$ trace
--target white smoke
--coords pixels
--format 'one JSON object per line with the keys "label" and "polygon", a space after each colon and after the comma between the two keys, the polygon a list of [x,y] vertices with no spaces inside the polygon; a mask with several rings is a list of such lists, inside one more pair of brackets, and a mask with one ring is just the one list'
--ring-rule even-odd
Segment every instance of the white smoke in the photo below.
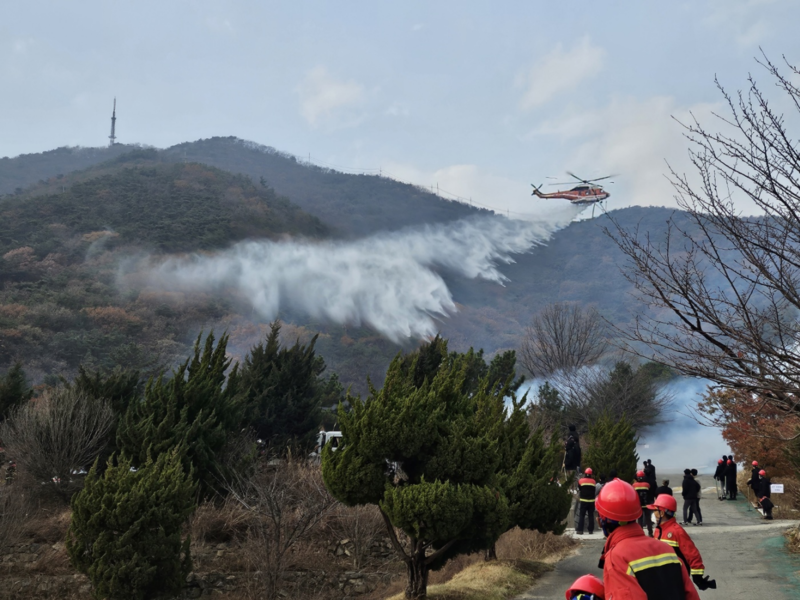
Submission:
{"label": "white smoke", "polygon": [[650,429],[641,435],[637,451],[642,461],[650,458],[660,473],[682,473],[685,468],[697,468],[700,474],[713,474],[718,460],[723,454],[732,454],[719,428],[702,425],[693,416],[696,412],[698,404],[710,384],[708,380],[685,378],[679,378],[666,385],[664,390],[673,397],[674,410],[669,421],[663,425]]}
{"label": "white smoke", "polygon": [[578,211],[570,210],[548,220],[527,221],[511,220],[498,216],[470,218],[451,223],[411,228],[390,233],[382,233],[356,241],[245,241],[218,253],[169,258],[151,267],[148,279],[149,286],[166,291],[244,295],[263,319],[274,319],[282,307],[302,312],[311,317],[346,324],[367,324],[394,341],[433,335],[437,331],[436,320],[456,311],[456,306],[446,284],[437,270],[441,269],[469,278],[479,278],[503,284],[506,280],[497,265],[513,262],[512,255],[527,252],[535,245],[545,242],[555,230],[569,223]]}

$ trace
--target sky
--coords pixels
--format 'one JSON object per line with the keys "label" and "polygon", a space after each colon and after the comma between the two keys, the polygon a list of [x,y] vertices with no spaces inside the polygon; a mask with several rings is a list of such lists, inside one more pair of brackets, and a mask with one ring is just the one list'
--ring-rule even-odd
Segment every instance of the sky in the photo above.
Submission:
{"label": "sky", "polygon": [[75,2],[29,0],[0,3],[0,157],[39,152],[62,146],[101,146],[108,143],[112,101],[117,98],[117,141],[162,147],[212,136],[237,136],[346,172],[377,173],[450,193],[505,213],[525,212],[532,204],[530,183],[564,182],[569,169],[588,179],[615,173],[607,208],[635,205],[673,206],[674,195],[667,178],[668,164],[681,173],[690,169],[680,123],[694,116],[714,128],[713,112],[723,109],[714,76],[731,92],[746,87],[750,72],[771,91],[767,75],[754,59],[762,50],[773,60],[800,64],[800,3],[789,0],[700,0],[667,2],[480,2],[466,1],[345,2],[238,0]]}

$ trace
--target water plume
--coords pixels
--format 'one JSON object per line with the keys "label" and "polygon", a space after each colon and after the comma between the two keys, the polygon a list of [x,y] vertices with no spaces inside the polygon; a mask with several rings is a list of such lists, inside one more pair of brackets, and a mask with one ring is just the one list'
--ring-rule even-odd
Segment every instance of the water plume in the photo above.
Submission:
{"label": "water plume", "polygon": [[262,319],[274,319],[282,309],[341,324],[368,325],[393,341],[430,336],[438,330],[436,321],[456,311],[454,299],[439,271],[447,271],[468,278],[478,278],[503,284],[507,281],[497,266],[513,261],[513,255],[526,252],[547,240],[555,230],[569,224],[577,210],[562,210],[556,216],[539,217],[535,220],[512,220],[499,216],[482,216],[449,223],[409,228],[395,232],[385,232],[355,241],[261,240],[244,241],[220,252],[168,258],[151,265],[147,280],[151,287],[165,291],[245,296]]}

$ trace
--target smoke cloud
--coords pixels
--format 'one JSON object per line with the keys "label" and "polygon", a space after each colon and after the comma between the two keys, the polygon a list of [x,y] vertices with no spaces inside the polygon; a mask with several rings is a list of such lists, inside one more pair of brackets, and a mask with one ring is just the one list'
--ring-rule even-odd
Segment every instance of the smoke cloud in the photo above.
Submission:
{"label": "smoke cloud", "polygon": [[[719,428],[701,425],[691,415],[696,411],[698,403],[711,382],[699,379],[679,378],[666,385],[664,390],[673,397],[673,408],[672,419],[662,426],[648,430],[641,435],[637,451],[642,460],[651,459],[660,473],[682,473],[685,468],[697,468],[700,474],[713,474],[719,458],[724,454],[732,454]],[[680,482],[672,482],[678,486]]]}
{"label": "smoke cloud", "polygon": [[555,230],[569,223],[580,210],[570,206],[553,216],[532,221],[512,220],[499,216],[485,216],[457,221],[453,223],[416,227],[348,242],[276,241],[245,241],[219,253],[170,258],[150,267],[148,284],[160,290],[244,296],[261,317],[268,320],[275,318],[282,307],[317,318],[344,324],[367,324],[393,341],[432,335],[437,331],[436,320],[457,311],[451,293],[438,271],[443,270],[469,278],[478,278],[503,284],[507,278],[497,269],[500,264],[513,262],[512,255],[526,252],[547,240]]}

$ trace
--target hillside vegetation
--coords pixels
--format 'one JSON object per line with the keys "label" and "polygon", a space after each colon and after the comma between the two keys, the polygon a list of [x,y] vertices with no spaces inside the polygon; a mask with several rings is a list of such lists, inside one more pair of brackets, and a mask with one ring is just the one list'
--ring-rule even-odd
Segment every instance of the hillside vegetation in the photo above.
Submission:
{"label": "hillside vegetation", "polygon": [[0,198],[0,369],[19,359],[37,380],[48,375],[73,373],[79,364],[109,368],[118,364],[146,369],[172,363],[198,328],[209,328],[231,312],[222,302],[207,298],[185,303],[132,286],[121,292],[117,284],[119,264],[145,252],[211,250],[251,236],[275,238],[286,234],[319,237],[327,232],[325,225],[270,189],[256,186],[247,178],[197,164],[168,164],[137,153],[96,169],[57,179],[58,193],[49,193],[54,181],[43,182],[27,192]]}
{"label": "hillside vegetation", "polygon": [[[108,367],[119,364],[147,368],[173,364],[200,330],[229,331],[231,353],[239,358],[267,335],[269,324],[254,319],[249,304],[198,294],[192,297],[158,292],[133,279],[119,286],[119,267],[146,253],[212,251],[248,237],[306,236],[312,238],[350,236],[423,223],[454,220],[480,212],[470,206],[446,201],[415,187],[379,177],[348,175],[303,164],[287,155],[233,138],[213,138],[162,150],[120,147],[82,151],[65,149],[0,161],[0,191],[24,180],[34,184],[28,189],[0,197],[0,372],[20,359],[37,381],[54,374],[72,374],[80,363]],[[547,245],[537,247],[500,269],[509,279],[505,286],[443,273],[459,310],[439,324],[455,351],[484,347],[489,357],[501,350],[516,349],[532,315],[550,302],[567,300],[593,305],[610,321],[624,324],[635,311],[631,287],[618,270],[624,257],[602,229],[611,223],[605,215],[575,223],[556,233]],[[287,342],[308,341],[318,333],[317,348],[330,368],[357,392],[366,392],[366,375],[379,384],[389,362],[400,348],[366,327],[343,326],[311,319],[286,308],[282,333]],[[658,237],[673,210],[635,207],[612,213],[626,227],[639,226]],[[74,164],[98,163],[78,171],[69,171]],[[208,166],[212,163],[235,170],[239,175]],[[410,339],[404,346],[411,349],[417,342]]]}

